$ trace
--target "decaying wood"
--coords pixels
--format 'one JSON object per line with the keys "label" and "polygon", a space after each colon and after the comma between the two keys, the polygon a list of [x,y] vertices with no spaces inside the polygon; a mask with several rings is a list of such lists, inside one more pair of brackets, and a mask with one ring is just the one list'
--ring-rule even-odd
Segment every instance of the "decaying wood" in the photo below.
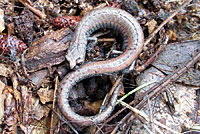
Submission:
{"label": "decaying wood", "polygon": [[53,32],[48,35],[44,36],[38,40],[34,42],[33,43],[29,50],[29,52],[27,53],[25,58],[26,60],[25,64],[28,72],[32,72],[55,65],[59,64],[65,60],[65,54],[71,40],[72,35],[72,31],[71,30],[67,28],[63,28],[63,29]]}

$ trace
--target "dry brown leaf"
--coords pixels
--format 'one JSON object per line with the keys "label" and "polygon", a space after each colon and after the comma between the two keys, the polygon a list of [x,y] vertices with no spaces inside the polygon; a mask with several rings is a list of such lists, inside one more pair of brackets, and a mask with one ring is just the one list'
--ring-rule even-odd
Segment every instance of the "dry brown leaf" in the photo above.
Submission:
{"label": "dry brown leaf", "polygon": [[43,104],[47,103],[45,102],[49,102],[53,101],[53,94],[54,96],[53,90],[49,90],[49,88],[40,88],[37,93],[39,95],[40,99],[40,100],[42,103]]}
{"label": "dry brown leaf", "polygon": [[0,10],[0,33],[3,33],[1,32],[5,29],[4,18],[4,12],[1,8]]}
{"label": "dry brown leaf", "polygon": [[51,118],[45,118],[39,121],[35,124],[35,128],[33,130],[31,134],[49,134],[50,119]]}
{"label": "dry brown leaf", "polygon": [[7,29],[8,33],[7,31],[8,35],[14,35],[15,34],[14,27],[14,23],[10,23],[7,25]]}
{"label": "dry brown leaf", "polygon": [[85,101],[86,106],[92,110],[93,112],[98,113],[102,104],[103,100],[99,100],[97,101],[96,101],[92,103],[88,104],[88,103],[89,102]]}
{"label": "dry brown leaf", "polygon": [[45,106],[40,104],[39,101],[40,100],[34,97],[32,97],[32,104],[34,104],[32,107],[32,112],[31,110],[32,118],[33,118],[37,120],[41,120],[45,115],[47,117],[49,113],[50,109]]}
{"label": "dry brown leaf", "polygon": [[180,14],[176,16],[177,18],[178,23],[181,24],[183,23],[183,20],[188,21],[188,18],[184,15]]}
{"label": "dry brown leaf", "polygon": [[175,32],[171,30],[168,30],[168,35],[170,39],[174,41],[177,40],[177,37]]}
{"label": "dry brown leaf", "polygon": [[148,31],[150,35],[152,32],[153,32],[157,25],[157,23],[154,19],[150,21],[145,24],[145,26],[148,26]]}
{"label": "dry brown leaf", "polygon": [[5,84],[4,83],[0,81],[0,124],[2,124],[2,122],[4,114],[4,103],[5,95],[3,94],[3,90],[5,86]]}
{"label": "dry brown leaf", "polygon": [[4,64],[0,64],[0,76],[8,77],[11,73],[12,74],[13,71],[12,70],[10,67],[6,67]]}
{"label": "dry brown leaf", "polygon": [[[193,114],[195,110],[196,100],[196,91],[194,91],[198,89],[198,86],[194,86],[194,83],[189,80],[196,81],[198,85],[200,81],[198,75],[192,79],[189,79],[188,83],[184,82],[177,82],[179,83],[172,82],[165,87],[164,87],[167,94],[166,101],[162,95],[153,100],[148,102],[150,104],[143,108],[146,114],[151,115],[155,119],[159,121],[175,131],[180,132],[184,129],[190,129],[194,125],[193,118]],[[191,55],[197,51],[200,47],[198,41],[189,41],[187,42],[177,43],[173,44],[169,44],[162,53],[157,60],[152,63],[153,66],[149,68],[142,73],[140,75],[137,79],[138,84],[141,85],[150,81],[160,81],[167,76],[165,74],[170,74],[178,68],[183,66],[187,61],[191,59]],[[144,92],[148,91],[150,87],[148,87],[143,89],[136,93],[136,97],[141,96]],[[135,122],[141,125],[133,126],[134,133],[138,133],[135,130],[144,124],[140,124],[139,120]],[[186,73],[182,75],[181,77],[188,73],[189,75],[185,78],[188,79],[191,74],[189,68]],[[163,129],[161,133],[171,134],[171,132]],[[148,124],[147,125],[150,129],[153,127]],[[146,133],[141,131],[140,130],[139,134]],[[198,74],[198,70],[195,70],[196,74]],[[151,108],[152,114],[150,111]]]}

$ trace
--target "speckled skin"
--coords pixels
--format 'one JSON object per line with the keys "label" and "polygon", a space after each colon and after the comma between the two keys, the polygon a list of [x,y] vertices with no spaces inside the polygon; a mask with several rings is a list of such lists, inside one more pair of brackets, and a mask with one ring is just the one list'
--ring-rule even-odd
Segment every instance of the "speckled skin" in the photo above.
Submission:
{"label": "speckled skin", "polygon": [[142,50],[144,42],[143,32],[139,24],[135,18],[125,11],[120,9],[109,7],[104,8],[96,9],[84,16],[77,26],[75,33],[72,39],[70,47],[66,55],[66,58],[69,62],[72,69],[76,64],[84,61],[86,49],[87,41],[87,37],[89,37],[91,33],[99,29],[104,28],[108,28],[114,30],[112,31],[121,35],[123,40],[123,44],[122,45],[126,48],[123,54],[115,58],[104,61],[92,62],[84,65],[75,71],[70,73],[61,81],[60,86],[58,92],[58,103],[61,110],[65,117],[74,122],[78,124],[86,126],[99,123],[106,119],[110,114],[114,108],[117,97],[118,90],[119,88],[115,90],[112,97],[110,102],[106,108],[103,112],[97,115],[93,116],[81,116],[75,113],[71,108],[69,104],[69,95],[72,88],[76,83],[86,78],[104,74],[116,72],[123,70],[132,64]]}

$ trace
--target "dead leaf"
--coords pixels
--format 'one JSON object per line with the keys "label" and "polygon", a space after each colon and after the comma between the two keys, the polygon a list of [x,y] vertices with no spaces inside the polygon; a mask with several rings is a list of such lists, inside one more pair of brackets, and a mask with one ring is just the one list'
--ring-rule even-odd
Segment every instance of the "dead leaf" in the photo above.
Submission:
{"label": "dead leaf", "polygon": [[154,30],[157,25],[157,23],[154,19],[150,21],[145,24],[145,26],[148,26],[148,31],[150,35]]}
{"label": "dead leaf", "polygon": [[180,14],[176,15],[179,25],[180,24],[184,23],[183,22],[183,20],[188,21],[188,19],[185,15],[181,14]]}
{"label": "dead leaf", "polygon": [[47,76],[48,75],[48,71],[49,70],[46,69],[42,70],[35,72],[32,74],[28,76],[28,77],[36,87],[37,90],[40,86],[41,86],[44,81],[44,80]]}
{"label": "dead leaf", "polygon": [[47,118],[45,118],[37,122],[34,129],[33,130],[31,134],[48,134],[49,133],[50,119],[48,116]]}
{"label": "dead leaf", "polygon": [[[45,115],[47,117],[49,113],[50,109],[45,106],[40,104],[39,101],[40,100],[34,97],[32,97],[32,104],[34,104],[32,107],[32,112],[31,110],[32,118],[33,118],[37,120],[41,120]],[[51,107],[50,105],[49,107]]]}
{"label": "dead leaf", "polygon": [[15,34],[14,27],[14,23],[10,23],[7,25],[8,35],[14,35]]}
{"label": "dead leaf", "polygon": [[[193,119],[193,115],[196,103],[196,91],[199,87],[195,84],[199,84],[200,80],[198,74],[198,70],[193,70],[195,69],[190,68],[185,74],[180,77],[187,76],[184,78],[189,78],[191,75],[190,70],[192,69],[195,75],[193,75],[189,81],[180,82],[176,83],[174,82],[162,88],[166,88],[167,100],[163,100],[163,96],[158,97],[154,100],[150,101],[148,107],[143,108],[144,112],[150,114],[150,105],[153,109],[152,112],[153,118],[161,122],[170,128],[178,132],[181,132],[183,128],[190,129],[194,124]],[[190,41],[186,42],[169,44],[162,53],[157,60],[152,63],[153,66],[149,68],[142,73],[140,75],[137,79],[138,86],[147,82],[152,81],[160,81],[167,76],[165,74],[170,74],[176,70],[181,67],[188,61],[191,59],[191,55],[195,53],[200,47],[198,41]],[[140,97],[143,93],[148,91],[150,87],[146,87],[136,93],[136,97]],[[168,134],[172,133],[167,130],[162,130],[163,133]],[[141,124],[136,127],[132,129],[134,130],[142,124]],[[144,128],[142,131],[146,131]],[[135,130],[133,133],[137,133]],[[188,73],[190,75],[185,75]],[[150,128],[152,127],[147,126]]]}
{"label": "dead leaf", "polygon": [[53,97],[54,95],[53,90],[50,89],[49,91],[49,88],[40,88],[37,93],[39,95],[40,99],[40,102],[41,100],[42,104],[46,104],[44,103],[53,101]]}
{"label": "dead leaf", "polygon": [[10,67],[6,67],[4,64],[0,64],[0,76],[8,77],[9,75],[13,73],[12,69]]}
{"label": "dead leaf", "polygon": [[177,40],[177,37],[175,32],[171,30],[168,30],[168,35],[170,39],[174,41]]}
{"label": "dead leaf", "polygon": [[17,89],[18,85],[18,79],[16,75],[13,75],[12,77],[12,81],[13,89]]}
{"label": "dead leaf", "polygon": [[100,100],[96,101],[92,103],[88,104],[88,102],[86,101],[84,102],[86,106],[90,109],[95,113],[97,114],[99,111],[102,104],[103,100]]}
{"label": "dead leaf", "polygon": [[19,84],[18,83],[18,79],[16,75],[13,75],[12,78],[13,91],[12,91],[15,99],[17,103],[18,101],[20,104],[21,100],[21,94],[20,90],[19,92],[17,88]]}
{"label": "dead leaf", "polygon": [[0,33],[3,33],[1,32],[5,29],[4,18],[4,12],[1,8],[0,10]]}

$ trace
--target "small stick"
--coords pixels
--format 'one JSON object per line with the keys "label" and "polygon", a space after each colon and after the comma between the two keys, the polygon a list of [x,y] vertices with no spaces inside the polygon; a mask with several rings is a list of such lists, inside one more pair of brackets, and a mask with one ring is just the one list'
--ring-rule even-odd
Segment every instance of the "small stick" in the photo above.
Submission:
{"label": "small stick", "polygon": [[167,16],[167,19],[161,23],[155,31],[149,35],[144,44],[146,46],[158,32],[158,30],[159,32],[161,28],[167,23],[179,12],[187,5],[193,0],[187,0],[183,2],[182,6],[181,6],[177,9],[176,10],[176,11],[172,13],[168,18]]}
{"label": "small stick", "polygon": [[116,42],[116,39],[114,38],[102,38],[98,39],[98,42]]}
{"label": "small stick", "polygon": [[[56,76],[55,81],[54,95],[53,102],[52,109],[55,109],[56,96],[58,81],[58,76]],[[53,128],[52,130],[53,126],[54,118],[54,113],[52,112],[51,116],[50,129],[50,134],[53,134]]]}
{"label": "small stick", "polygon": [[[145,45],[147,45],[157,33],[161,28],[175,16],[179,11],[192,1],[193,0],[186,0],[183,4],[182,6],[181,6],[173,13],[164,21],[160,24],[158,28],[150,35],[149,36],[146,40],[144,44]],[[119,115],[117,114],[119,114],[127,108],[124,108],[122,109],[106,120],[96,132],[96,134],[104,127],[106,123],[107,123],[117,116]],[[131,113],[128,113],[124,118],[127,118],[131,116]],[[152,58],[153,59],[155,59],[159,53],[155,54],[154,55]],[[145,67],[149,65],[151,61],[151,60],[147,62],[145,66],[144,64]],[[143,70],[146,68],[142,67],[137,69],[141,70]],[[134,104],[135,102],[136,101],[132,101],[131,104]],[[118,128],[119,126],[120,125],[115,126]],[[119,122],[121,122],[122,121],[123,119]],[[120,124],[122,123],[118,123]]]}
{"label": "small stick", "polygon": [[108,95],[104,104],[105,107],[108,103],[114,91],[120,83],[121,79],[122,81],[123,75],[120,75],[113,86],[112,87],[109,93],[108,94]]}
{"label": "small stick", "polygon": [[[150,117],[143,112],[135,108],[134,108],[126,103],[122,101],[119,101],[122,105],[128,108],[133,112],[143,117],[146,121],[150,123],[152,121],[148,118]],[[153,123],[154,121],[155,125],[159,125],[157,126],[164,128],[169,131],[176,134],[180,134],[181,133],[177,132],[163,124],[154,119],[153,118]]]}
{"label": "small stick", "polygon": [[28,49],[27,49],[22,53],[20,59],[21,57],[21,63],[22,69],[26,78],[28,78],[28,75],[25,63],[26,59],[25,61],[25,54],[27,53]]}
{"label": "small stick", "polygon": [[[176,71],[171,75],[162,80],[161,82],[157,84],[147,91],[138,99],[136,100],[134,100],[128,105],[133,104],[137,104],[135,108],[140,109],[145,105],[149,98],[150,99],[157,97],[161,92],[165,90],[165,88],[164,87],[171,82],[176,80],[183,74],[195,63],[200,59],[200,52],[199,52],[181,68]],[[117,125],[115,128],[116,129],[118,129],[119,126],[125,122],[125,120],[130,119],[128,118],[133,119],[131,118],[132,113],[130,111]],[[146,96],[148,95],[148,96],[146,99],[145,96]],[[144,100],[141,99],[145,98],[144,99]],[[140,102],[139,104],[137,103]],[[121,109],[120,111],[122,111]],[[143,101],[140,101],[141,100]]]}
{"label": "small stick", "polygon": [[140,66],[139,66],[134,70],[137,72],[141,72],[145,70],[146,68],[147,67],[154,61],[156,60],[166,47],[168,45],[161,45],[158,49],[145,63]]}
{"label": "small stick", "polygon": [[23,0],[19,0],[24,6],[28,8],[37,15],[43,19],[46,18],[46,15],[39,10],[30,5],[27,1]]}
{"label": "small stick", "polygon": [[52,112],[53,112],[51,116],[50,129],[50,134],[53,134],[53,128],[52,130],[53,126],[53,122],[54,114],[62,121],[70,127],[75,134],[79,134],[73,126],[68,122],[61,117],[54,109],[55,109],[56,97],[58,82],[58,76],[56,76],[55,81],[55,86],[54,97],[52,109],[51,108],[47,106],[48,108],[52,110]]}
{"label": "small stick", "polygon": [[200,93],[199,88],[197,92],[197,96],[196,100],[197,104],[195,104],[194,115],[193,123],[196,124],[197,118],[199,114],[198,115],[199,103],[200,97]]}
{"label": "small stick", "polygon": [[170,75],[163,80],[159,83],[154,86],[149,90],[146,92],[148,92],[145,96],[149,93],[151,93],[147,96],[149,97],[145,99],[140,102],[136,107],[141,108],[145,103],[145,101],[146,103],[148,99],[158,96],[158,94],[159,94],[166,89],[164,87],[168,84],[173,81],[175,81],[183,74],[195,63],[200,59],[200,52],[199,52],[181,68],[176,70],[172,75]]}
{"label": "small stick", "polygon": [[66,120],[62,118],[62,116],[53,109],[51,109],[51,108],[47,106],[47,107],[53,111],[60,120],[66,124],[72,129],[75,134],[79,134],[77,130],[70,124],[71,123]]}
{"label": "small stick", "polygon": [[[150,34],[144,43],[144,46],[146,46],[158,32],[158,30],[159,32],[161,28],[167,23],[182,9],[192,1],[193,0],[187,0],[181,5],[183,6],[181,6],[169,16],[166,20],[162,22],[154,32]],[[164,45],[158,49],[151,58],[147,60],[144,64],[140,66],[135,69],[137,72],[141,72],[146,69],[146,67],[150,65],[152,62],[156,60],[161,52],[165,49],[166,45]]]}

